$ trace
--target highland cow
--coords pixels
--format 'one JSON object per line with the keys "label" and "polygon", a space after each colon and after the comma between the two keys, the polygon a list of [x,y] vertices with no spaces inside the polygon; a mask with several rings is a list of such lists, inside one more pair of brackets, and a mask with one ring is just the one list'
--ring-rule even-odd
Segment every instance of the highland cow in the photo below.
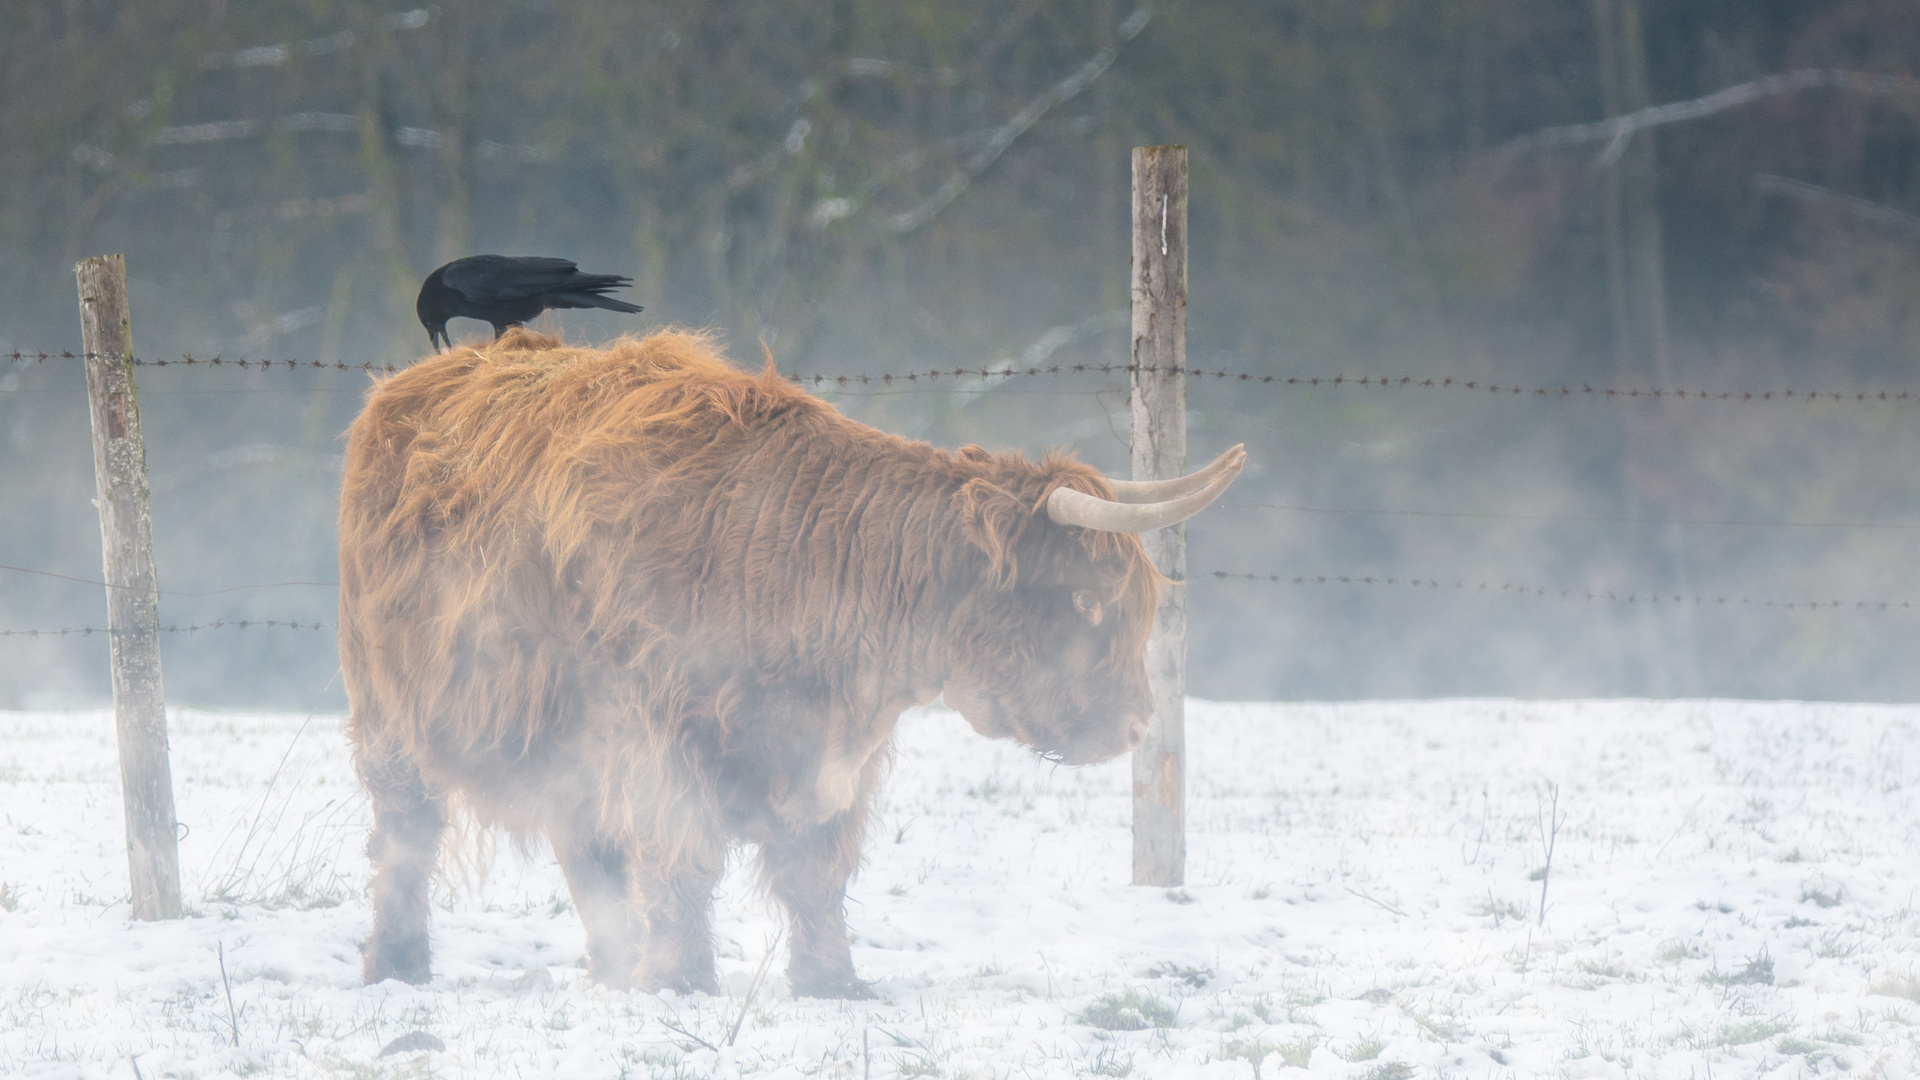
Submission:
{"label": "highland cow", "polygon": [[365,950],[365,979],[429,980],[428,886],[454,797],[482,822],[551,843],[587,932],[590,976],[610,986],[715,991],[709,911],[731,842],[757,845],[763,882],[789,916],[791,987],[802,996],[870,997],[852,965],[843,904],[898,716],[941,696],[984,736],[1012,738],[1064,764],[1101,762],[1138,745],[1150,711],[1144,652],[1161,582],[1134,533],[1187,518],[1226,488],[1245,462],[1238,446],[1192,477],[1156,483],[1123,484],[1060,455],[1037,463],[968,446],[953,454],[858,424],[768,370],[758,378],[729,368],[706,336],[669,331],[590,350],[519,328],[495,342],[430,358],[376,385],[351,431],[341,510],[341,651],[356,768],[372,799],[373,930]]}

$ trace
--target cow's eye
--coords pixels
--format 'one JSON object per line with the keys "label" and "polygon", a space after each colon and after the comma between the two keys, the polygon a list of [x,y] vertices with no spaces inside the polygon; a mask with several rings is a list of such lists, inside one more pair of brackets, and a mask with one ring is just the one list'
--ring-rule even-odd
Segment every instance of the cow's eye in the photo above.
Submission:
{"label": "cow's eye", "polygon": [[1092,590],[1082,589],[1074,591],[1072,598],[1076,612],[1091,623],[1097,625],[1102,621],[1102,607],[1097,594]]}

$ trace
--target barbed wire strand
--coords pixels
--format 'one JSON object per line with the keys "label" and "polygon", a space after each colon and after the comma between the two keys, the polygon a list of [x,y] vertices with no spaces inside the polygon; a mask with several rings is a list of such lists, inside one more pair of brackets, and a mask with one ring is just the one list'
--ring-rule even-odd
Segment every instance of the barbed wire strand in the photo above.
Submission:
{"label": "barbed wire strand", "polygon": [[[1213,506],[1214,511],[1269,510],[1331,516],[1397,516],[1440,519],[1505,520],[1551,523],[1676,525],[1681,526],[1888,530],[1905,531],[1920,530],[1920,523],[1860,522],[1820,522],[1777,520],[1695,519],[1528,514],[1494,512],[1327,508],[1292,504],[1223,502]],[[298,580],[232,586],[202,591],[158,590],[156,595],[185,598],[199,598],[253,590],[294,587],[338,588],[339,582]],[[93,579],[0,563],[0,571],[25,574],[91,586],[127,589],[133,586],[116,585]]]}
{"label": "barbed wire strand", "polygon": [[[1920,401],[1920,390],[1839,391],[1782,389],[1741,391],[1648,387],[1597,387],[1587,383],[1555,386],[1446,377],[1382,376],[1291,376],[1240,370],[1082,363],[1023,367],[1006,366],[923,370],[918,372],[869,374],[787,373],[782,377],[797,385],[843,389],[854,387],[916,388],[924,380],[931,391],[948,391],[936,385],[941,380],[1003,380],[1092,374],[1177,373],[1192,379],[1317,389],[1413,389],[1455,391],[1521,398],[1748,403],[1903,403]],[[133,358],[135,367],[185,367],[206,370],[266,371],[335,370],[390,375],[406,369],[392,364],[325,362],[314,360],[197,358],[186,354],[179,359]],[[83,359],[104,354],[17,351],[0,354],[0,359],[23,363],[62,359]]]}
{"label": "barbed wire strand", "polygon": [[1578,601],[1596,603],[1750,607],[1792,611],[1839,610],[1912,611],[1917,606],[1911,601],[1847,601],[1841,600],[1787,601],[1739,596],[1702,595],[1625,592],[1607,589],[1551,589],[1539,586],[1498,581],[1441,580],[1433,578],[1356,575],[1290,575],[1221,571],[1208,571],[1188,579],[1238,580],[1299,586],[1330,586],[1395,587],[1523,596],[1565,602]]}
{"label": "barbed wire strand", "polygon": [[[295,620],[217,619],[207,623],[184,625],[170,625],[155,627],[152,632],[167,634],[188,634],[221,629],[275,629],[308,631],[333,630],[338,628],[338,623],[302,622]],[[94,627],[64,627],[49,629],[0,629],[0,637],[57,637],[126,634],[133,634],[147,632],[137,629],[114,630]]]}
{"label": "barbed wire strand", "polygon": [[[319,587],[337,587],[339,582],[297,581],[288,581],[234,586],[204,591],[155,590],[156,595],[188,598],[220,595],[228,593],[261,589],[304,586]],[[111,584],[102,581],[29,568],[0,564],[0,570],[113,589],[133,589],[135,586]]]}
{"label": "barbed wire strand", "polygon": [[1888,530],[1901,531],[1920,530],[1920,523],[1880,522],[1830,522],[1775,520],[1704,519],[1532,514],[1497,512],[1325,508],[1291,504],[1220,502],[1212,505],[1211,511],[1254,510],[1271,510],[1329,516],[1396,516],[1439,519],[1504,520],[1549,523],[1594,524],[1629,524],[1728,527]]}
{"label": "barbed wire strand", "polygon": [[788,374],[783,377],[799,385],[846,387],[880,385],[888,388],[903,382],[913,387],[921,380],[1004,379],[1085,374],[1177,373],[1192,379],[1327,389],[1435,389],[1545,399],[1569,398],[1759,403],[1772,402],[1811,402],[1893,403],[1920,400],[1920,393],[1909,391],[1805,391],[1790,389],[1758,391],[1715,391],[1672,388],[1604,387],[1565,384],[1555,387],[1449,377],[1377,376],[1288,376],[1227,369],[1172,368],[1115,364],[1077,364],[1021,368],[971,368],[940,369],[902,374],[868,374],[834,375],[822,373]]}
{"label": "barbed wire strand", "polygon": [[[1611,589],[1558,589],[1502,581],[1365,575],[1293,575],[1215,570],[1196,573],[1174,584],[1189,585],[1199,581],[1241,581],[1309,587],[1342,586],[1392,588],[1526,597],[1566,603],[1687,606],[1767,609],[1781,611],[1841,611],[1910,612],[1920,606],[1905,600],[1824,600],[1790,601],[1742,596],[1620,591]],[[155,632],[166,634],[188,634],[221,629],[275,629],[313,631],[338,629],[338,623],[285,620],[218,619],[207,623],[156,627]],[[60,628],[0,630],[0,637],[59,637],[140,632],[89,627],[64,627]]]}
{"label": "barbed wire strand", "polygon": [[227,359],[218,355],[208,358],[198,358],[186,353],[178,359],[162,358],[128,358],[119,355],[68,351],[13,351],[0,354],[0,358],[15,363],[43,363],[50,360],[71,360],[104,359],[129,360],[132,366],[158,368],[179,367],[246,371],[283,370],[334,370],[360,372],[370,374],[395,374],[405,368],[391,364],[366,362],[354,365],[339,361],[325,362],[317,360],[247,358]]}

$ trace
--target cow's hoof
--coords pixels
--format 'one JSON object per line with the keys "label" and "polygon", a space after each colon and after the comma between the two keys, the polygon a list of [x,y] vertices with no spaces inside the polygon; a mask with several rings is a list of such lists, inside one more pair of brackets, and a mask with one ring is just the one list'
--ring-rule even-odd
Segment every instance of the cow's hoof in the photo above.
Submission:
{"label": "cow's hoof", "polygon": [[606,989],[616,991],[624,991],[634,989],[636,984],[630,967],[624,970],[595,968],[590,965],[588,973],[588,980]]}
{"label": "cow's hoof", "polygon": [[363,948],[363,977],[365,985],[375,985],[390,978],[414,985],[425,985],[431,981],[430,952],[425,939],[403,942],[371,942]]}
{"label": "cow's hoof", "polygon": [[849,1000],[876,1000],[877,996],[871,984],[849,973],[793,977],[793,994],[800,997]]}
{"label": "cow's hoof", "polygon": [[370,959],[363,967],[365,985],[375,985],[388,979],[395,979],[413,985],[425,985],[431,982],[431,971],[426,965],[404,966],[377,964]]}
{"label": "cow's hoof", "polygon": [[629,984],[634,988],[650,993],[658,993],[664,990],[671,990],[680,994],[697,992],[717,996],[720,992],[716,976],[709,970],[701,973],[679,973],[671,975],[640,974]]}

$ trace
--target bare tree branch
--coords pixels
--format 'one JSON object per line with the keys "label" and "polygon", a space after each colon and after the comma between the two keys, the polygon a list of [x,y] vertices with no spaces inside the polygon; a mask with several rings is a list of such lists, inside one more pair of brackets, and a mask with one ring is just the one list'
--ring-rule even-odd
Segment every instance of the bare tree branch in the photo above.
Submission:
{"label": "bare tree branch", "polygon": [[1047,111],[1079,94],[1111,66],[1123,45],[1136,36],[1150,20],[1150,9],[1143,7],[1138,9],[1121,24],[1114,39],[1077,71],[1035,99],[991,135],[984,146],[970,157],[941,186],[931,198],[909,211],[895,215],[890,223],[895,234],[907,234],[922,227],[961,194],[973,179],[988,169],[1009,146],[1036,123]]}
{"label": "bare tree branch", "polygon": [[1755,177],[1754,188],[1766,194],[1787,196],[1809,204],[1839,208],[1863,220],[1920,236],[1920,216],[1818,185],[1770,174],[1763,174]]}
{"label": "bare tree branch", "polygon": [[1801,69],[1731,86],[1699,98],[1655,106],[1603,121],[1546,128],[1512,139],[1501,147],[1501,154],[1514,155],[1534,149],[1606,141],[1608,145],[1599,162],[1608,166],[1618,159],[1632,135],[1646,129],[1704,117],[1774,96],[1827,86],[1867,95],[1920,97],[1920,80],[1898,76],[1878,75],[1829,69]]}

